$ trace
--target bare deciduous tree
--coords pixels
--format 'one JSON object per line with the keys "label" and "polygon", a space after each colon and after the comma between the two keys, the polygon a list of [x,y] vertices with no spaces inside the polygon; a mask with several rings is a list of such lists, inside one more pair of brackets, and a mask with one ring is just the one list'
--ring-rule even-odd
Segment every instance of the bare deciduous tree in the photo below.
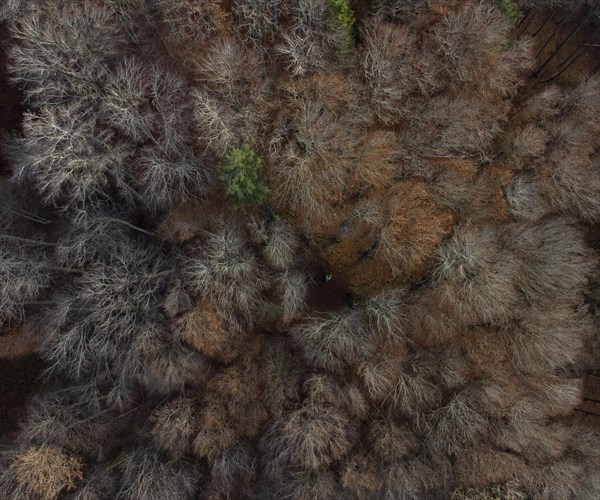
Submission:
{"label": "bare deciduous tree", "polygon": [[251,491],[252,482],[257,472],[256,453],[247,443],[239,443],[229,448],[212,462],[210,472],[211,476],[210,489],[216,493],[229,497],[233,496],[239,492]]}
{"label": "bare deciduous tree", "polygon": [[367,302],[367,311],[371,327],[378,333],[389,340],[393,342],[401,341],[405,339],[404,327],[404,320],[407,313],[406,302],[407,291],[405,289],[385,290]]}
{"label": "bare deciduous tree", "polygon": [[105,95],[101,103],[101,110],[109,124],[122,132],[137,142],[142,142],[151,137],[156,123],[156,115],[152,111],[149,100],[150,92],[150,76],[148,67],[136,59],[128,58],[115,71],[111,73],[105,87]]}
{"label": "bare deciduous tree", "polygon": [[[11,51],[13,66],[14,81],[24,86],[26,98],[35,106],[61,104],[68,102],[75,98],[93,102],[101,95],[101,86],[108,76],[110,61],[118,56],[118,42],[121,38],[119,24],[108,9],[98,3],[86,0],[82,2],[55,2],[36,8],[30,9],[14,23],[12,33],[20,42]],[[96,37],[82,36],[82,33],[95,33]]]}
{"label": "bare deciduous tree", "polygon": [[201,162],[190,149],[181,148],[176,155],[168,157],[153,148],[144,151],[138,163],[143,172],[139,180],[140,186],[140,193],[143,197],[145,203],[151,211],[159,211],[167,210],[178,204],[183,204],[206,192],[208,183],[208,176]]}
{"label": "bare deciduous tree", "polygon": [[228,27],[228,16],[221,5],[210,0],[160,0],[158,4],[164,22],[173,38],[181,44],[198,42],[207,37],[211,37],[226,32]]}
{"label": "bare deciduous tree", "polygon": [[472,228],[464,227],[458,229],[450,240],[438,249],[439,261],[435,276],[448,280],[452,286],[445,290],[444,299],[461,313],[475,313],[481,320],[489,322],[505,322],[510,319],[519,300],[517,281],[520,268],[518,260],[509,252],[502,249],[501,235],[497,229],[490,227],[476,230]]}
{"label": "bare deciduous tree", "polygon": [[317,470],[307,470],[297,467],[291,468],[286,469],[279,478],[265,486],[265,490],[263,493],[266,497],[287,498],[291,500],[301,500],[309,498],[323,498],[338,499],[342,493],[339,483],[334,472],[330,470],[323,469]]}
{"label": "bare deciduous tree", "polygon": [[306,297],[308,285],[306,277],[302,273],[293,271],[286,271],[279,276],[276,287],[280,295],[283,312],[282,319],[283,323],[287,324],[300,317],[301,313],[306,309]]}
{"label": "bare deciduous tree", "polygon": [[77,481],[83,477],[83,464],[80,458],[66,453],[62,449],[46,446],[32,447],[16,457],[14,468],[15,481],[21,486],[14,494],[19,495],[34,496],[46,500],[53,500],[59,497],[61,492],[73,490]]}
{"label": "bare deciduous tree", "polygon": [[93,262],[100,261],[106,262],[116,255],[126,253],[128,248],[137,243],[128,229],[133,229],[136,234],[143,233],[150,237],[151,233],[128,222],[123,214],[114,213],[109,211],[90,210],[78,210],[73,212],[70,226],[65,234],[57,241],[54,252],[57,259],[60,264],[67,267],[81,268]]}
{"label": "bare deciduous tree", "polygon": [[94,500],[105,497],[114,497],[117,490],[117,479],[115,471],[107,466],[98,465],[94,467],[88,468],[84,471],[83,480],[78,484],[76,490],[70,495],[70,500]]}
{"label": "bare deciduous tree", "polygon": [[241,229],[235,225],[222,225],[216,232],[206,234],[206,241],[195,249],[196,255],[186,259],[185,275],[188,286],[196,293],[206,296],[219,310],[235,319],[236,312],[242,315],[246,322],[253,323],[253,313],[263,301],[261,293],[268,285],[267,276],[248,247]]}
{"label": "bare deciduous tree", "polygon": [[93,326],[95,330],[106,332],[117,337],[127,337],[137,325],[156,316],[152,312],[157,305],[161,291],[166,284],[173,270],[169,259],[159,251],[150,251],[137,247],[113,256],[110,262],[98,263],[80,277],[77,283],[77,305],[85,314],[85,321]]}
{"label": "bare deciduous tree", "polygon": [[248,38],[258,45],[265,40],[269,40],[275,37],[280,29],[281,18],[288,13],[289,7],[288,2],[280,0],[239,0],[233,6],[233,11],[240,27],[246,33]]}
{"label": "bare deciduous tree", "polygon": [[110,447],[110,439],[118,429],[119,422],[114,420],[115,414],[102,405],[101,396],[95,383],[84,385],[71,385],[66,387],[50,389],[33,400],[22,430],[21,439],[30,444],[58,447],[73,451],[92,458],[98,458],[102,457],[104,450]]}
{"label": "bare deciduous tree", "polygon": [[342,458],[350,451],[354,430],[352,424],[344,414],[332,409],[308,405],[286,415],[272,423],[261,438],[260,446],[265,454],[267,471],[270,475],[277,476],[280,469],[287,467],[300,467],[310,470],[318,470]]}
{"label": "bare deciduous tree", "polygon": [[522,225],[515,227],[511,242],[512,247],[523,263],[519,270],[516,283],[531,303],[549,301],[559,304],[565,302],[578,305],[589,276],[595,267],[595,262],[580,232],[564,218],[553,218],[544,221],[537,225]]}
{"label": "bare deciduous tree", "polygon": [[23,135],[14,146],[13,160],[17,168],[13,175],[13,179],[20,182],[31,181],[41,193],[43,201],[61,208],[84,207],[99,199],[112,199],[119,197],[131,203],[134,197],[126,164],[130,150],[129,146],[122,142],[109,130],[101,126],[92,110],[75,103],[65,106],[46,107],[42,109],[39,115],[27,112],[23,126]]}
{"label": "bare deciduous tree", "polygon": [[547,375],[559,369],[578,365],[584,340],[589,337],[593,327],[591,319],[584,309],[573,310],[572,306],[564,304],[555,304],[550,310],[546,311],[542,308],[534,308],[512,329],[505,333],[510,341],[509,349],[512,361],[521,372]]}
{"label": "bare deciduous tree", "polygon": [[[39,249],[46,246],[45,242],[31,239],[22,238],[8,234],[0,235],[0,322],[12,319],[22,319],[24,308],[29,302],[34,302],[43,289],[52,284],[53,273],[70,270],[53,265],[52,257]],[[47,246],[53,247],[53,244],[47,243]]]}
{"label": "bare deciduous tree", "polygon": [[370,99],[378,119],[385,123],[392,124],[411,116],[421,99],[435,89],[437,84],[436,72],[439,70],[427,58],[423,58],[417,47],[417,36],[406,27],[386,22],[379,18],[374,18],[367,27],[365,33],[365,49],[363,57],[363,67],[364,77],[370,92]]}
{"label": "bare deciduous tree", "polygon": [[122,473],[122,483],[116,498],[120,499],[141,498],[152,500],[161,500],[165,498],[174,498],[189,499],[193,497],[199,477],[198,473],[193,465],[185,461],[164,460],[156,449],[139,446],[126,452],[123,456],[119,466]]}
{"label": "bare deciduous tree", "polygon": [[288,343],[281,339],[277,338],[267,346],[263,355],[261,362],[265,379],[265,386],[263,393],[265,403],[272,417],[279,417],[300,400],[300,369],[298,363],[289,347]]}
{"label": "bare deciduous tree", "polygon": [[303,324],[294,327],[291,332],[292,338],[302,349],[306,360],[313,366],[335,372],[342,372],[345,366],[353,365],[363,360],[371,348],[370,338],[366,328],[366,319],[364,313],[358,309],[336,314],[314,318]]}
{"label": "bare deciduous tree", "polygon": [[189,452],[192,436],[196,431],[196,417],[194,403],[193,399],[185,397],[178,397],[160,406],[154,410],[150,418],[152,425],[151,433],[155,442],[162,448],[169,452],[174,457],[182,457]]}
{"label": "bare deciduous tree", "polygon": [[372,420],[369,424],[369,437],[372,447],[380,461],[395,461],[412,456],[419,450],[420,444],[416,435],[404,426],[389,419]]}
{"label": "bare deciduous tree", "polygon": [[289,226],[282,219],[278,219],[272,222],[270,229],[270,234],[268,238],[263,252],[267,260],[275,269],[282,270],[286,270],[293,264],[298,246],[298,239]]}
{"label": "bare deciduous tree", "polygon": [[453,479],[448,466],[444,468],[425,457],[404,461],[395,461],[383,464],[382,481],[376,493],[377,497],[386,500],[393,500],[399,498],[406,499],[424,497],[432,495],[448,496],[447,481]]}
{"label": "bare deciduous tree", "polygon": [[469,399],[469,392],[465,390],[454,397],[447,405],[433,413],[432,418],[430,438],[431,446],[444,451],[450,455],[457,455],[470,446],[478,442],[486,432],[487,422],[485,418],[476,411]]}
{"label": "bare deciduous tree", "polygon": [[510,210],[513,215],[522,219],[534,221],[539,220],[551,211],[548,201],[546,200],[540,187],[531,176],[525,175],[521,175],[516,177],[513,183],[506,188],[505,196]]}

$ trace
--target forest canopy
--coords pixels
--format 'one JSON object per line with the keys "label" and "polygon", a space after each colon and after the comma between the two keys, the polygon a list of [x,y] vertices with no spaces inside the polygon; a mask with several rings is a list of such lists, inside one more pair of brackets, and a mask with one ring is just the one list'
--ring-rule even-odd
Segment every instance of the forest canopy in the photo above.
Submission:
{"label": "forest canopy", "polygon": [[13,500],[194,499],[592,499],[600,497],[600,433],[571,419],[584,397],[584,376],[600,373],[600,78],[596,48],[600,7],[588,0],[43,0],[0,0],[0,15],[7,80],[1,84],[18,95],[19,118],[3,128],[1,138],[0,215],[0,340],[15,335],[44,361],[40,385],[19,414],[18,427],[0,439],[0,497]]}

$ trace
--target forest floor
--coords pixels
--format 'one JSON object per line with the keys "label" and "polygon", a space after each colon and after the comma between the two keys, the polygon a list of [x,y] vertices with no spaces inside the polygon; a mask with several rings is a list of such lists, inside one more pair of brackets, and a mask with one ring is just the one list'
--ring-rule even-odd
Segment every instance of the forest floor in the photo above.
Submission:
{"label": "forest floor", "polygon": [[[595,71],[599,71],[600,55],[600,34],[597,26],[588,25],[580,26],[581,16],[575,16],[571,19],[562,15],[548,17],[542,11],[525,20],[519,29],[533,37],[534,43],[534,52],[540,62],[534,72],[529,83],[534,87],[543,84],[552,83],[562,86],[571,86],[577,84],[582,78]],[[546,60],[550,61],[542,68]],[[556,57],[551,57],[556,51]]]}

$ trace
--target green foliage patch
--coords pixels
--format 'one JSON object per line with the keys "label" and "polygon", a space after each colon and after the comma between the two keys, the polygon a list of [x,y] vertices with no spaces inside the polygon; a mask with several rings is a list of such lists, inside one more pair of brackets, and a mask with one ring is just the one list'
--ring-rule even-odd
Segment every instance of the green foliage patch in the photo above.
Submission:
{"label": "green foliage patch", "polygon": [[348,0],[326,0],[331,10],[334,12],[342,26],[344,26],[350,33],[353,29],[356,21],[354,13],[349,4]]}
{"label": "green foliage patch", "polygon": [[513,26],[516,26],[519,22],[521,18],[521,12],[519,8],[518,4],[516,0],[496,0],[496,3]]}
{"label": "green foliage patch", "polygon": [[350,5],[348,0],[327,0],[327,3],[330,16],[329,29],[336,33],[335,40],[335,47],[338,54],[338,57],[341,62],[349,62],[354,48],[354,29],[356,21],[354,13]]}
{"label": "green foliage patch", "polygon": [[240,148],[232,149],[227,156],[225,162],[220,168],[219,178],[226,186],[226,199],[234,199],[238,206],[243,207],[254,205],[261,205],[266,201],[269,191],[262,178],[261,170],[262,159],[246,144]]}

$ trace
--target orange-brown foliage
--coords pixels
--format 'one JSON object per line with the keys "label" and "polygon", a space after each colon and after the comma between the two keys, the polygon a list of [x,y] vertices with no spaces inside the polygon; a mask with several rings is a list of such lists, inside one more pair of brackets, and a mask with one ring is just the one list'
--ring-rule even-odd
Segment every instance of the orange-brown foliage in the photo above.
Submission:
{"label": "orange-brown foliage", "polygon": [[43,446],[30,448],[15,459],[16,481],[26,486],[30,495],[47,500],[54,500],[64,491],[69,491],[74,489],[77,481],[83,478],[83,463],[79,457],[67,455],[64,451],[57,448]]}
{"label": "orange-brown foliage", "polygon": [[206,299],[201,299],[196,304],[193,309],[177,319],[176,337],[201,354],[222,363],[231,363],[241,352],[246,336],[232,325],[228,325],[226,321]]}

